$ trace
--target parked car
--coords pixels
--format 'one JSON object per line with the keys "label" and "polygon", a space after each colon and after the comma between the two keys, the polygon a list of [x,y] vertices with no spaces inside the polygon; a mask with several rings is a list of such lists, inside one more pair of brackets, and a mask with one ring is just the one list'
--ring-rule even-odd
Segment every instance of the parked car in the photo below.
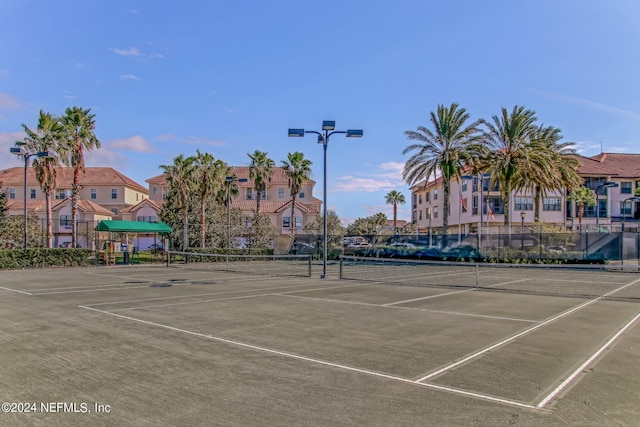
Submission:
{"label": "parked car", "polygon": [[164,248],[162,244],[160,244],[154,243],[147,248],[147,251],[153,252],[153,253],[157,252],[161,252],[164,251]]}
{"label": "parked car", "polygon": [[[72,246],[72,245],[70,241],[68,241],[60,244],[59,245],[60,248],[71,248]],[[80,244],[76,244],[75,248],[81,248],[81,246]]]}
{"label": "parked car", "polygon": [[347,249],[358,249],[369,248],[371,245],[365,241],[366,242],[358,241],[360,242],[355,242],[351,243],[346,246]]}

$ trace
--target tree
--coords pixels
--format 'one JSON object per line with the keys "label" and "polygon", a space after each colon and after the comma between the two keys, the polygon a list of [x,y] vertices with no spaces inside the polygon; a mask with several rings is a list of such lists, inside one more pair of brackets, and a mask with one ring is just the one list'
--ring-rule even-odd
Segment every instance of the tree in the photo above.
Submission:
{"label": "tree", "polygon": [[275,162],[268,157],[267,153],[257,150],[252,154],[248,154],[251,161],[249,168],[249,176],[253,181],[256,193],[256,214],[260,213],[260,205],[262,194],[262,192],[266,190],[268,182],[271,182],[272,170],[275,166]]}
{"label": "tree", "polygon": [[593,206],[596,204],[596,195],[595,191],[583,186],[581,186],[576,189],[569,195],[568,199],[576,203],[578,208],[578,218],[580,229],[581,230],[582,219],[584,214],[584,205]]}
{"label": "tree", "polygon": [[225,178],[226,166],[221,160],[215,160],[214,156],[208,153],[203,153],[198,149],[194,158],[193,156],[194,180],[197,186],[198,196],[200,203],[200,247],[205,248],[206,222],[206,212],[207,200],[209,196],[219,190]]}
{"label": "tree", "polygon": [[[336,238],[340,237],[344,235],[345,229],[342,225],[341,221],[339,217],[336,212],[332,210],[327,210],[327,234],[332,238]],[[320,214],[313,222],[308,224],[304,226],[304,231],[310,234],[314,234],[320,236],[323,234],[323,218]]]}
{"label": "tree", "polygon": [[450,185],[452,179],[461,179],[462,170],[473,161],[473,152],[470,148],[472,144],[478,141],[478,121],[466,126],[466,123],[470,117],[464,108],[459,108],[459,104],[453,103],[448,107],[438,105],[437,111],[429,113],[432,129],[422,126],[418,127],[416,131],[406,131],[405,134],[409,140],[419,141],[408,146],[403,150],[403,154],[414,152],[405,164],[403,178],[410,186],[421,180],[426,179],[439,170],[442,176],[443,186],[443,220],[444,234],[448,233]]}
{"label": "tree", "polygon": [[90,109],[84,109],[74,106],[66,109],[65,114],[61,119],[63,136],[59,148],[59,154],[62,162],[74,170],[71,199],[72,215],[72,247],[76,247],[77,243],[77,206],[80,189],[79,178],[80,172],[85,173],[84,151],[100,148],[100,142],[94,133],[95,127],[95,115],[90,113]]}
{"label": "tree", "polygon": [[480,164],[481,169],[490,171],[491,175],[490,180],[492,184],[498,183],[504,208],[504,225],[510,225],[510,201],[512,192],[517,185],[520,177],[530,161],[530,155],[533,153],[529,144],[536,130],[535,123],[537,119],[534,111],[526,109],[522,106],[515,106],[510,114],[504,107],[500,116],[494,115],[491,122],[481,119],[480,123],[486,127],[483,133],[483,141],[487,149],[483,154]]}
{"label": "tree", "polygon": [[376,237],[386,228],[387,222],[387,216],[383,213],[378,213],[367,217],[356,219],[352,224],[347,227],[347,235],[367,235]]}
{"label": "tree", "polygon": [[393,223],[394,233],[397,233],[397,204],[405,204],[406,202],[404,195],[396,190],[392,190],[385,196],[385,200],[386,204],[390,204],[393,205]]}
{"label": "tree", "polygon": [[292,236],[295,235],[295,220],[294,216],[295,212],[295,204],[297,196],[300,192],[304,183],[310,179],[312,162],[304,157],[303,153],[299,152],[295,152],[293,153],[288,153],[288,158],[286,161],[282,161],[282,165],[285,174],[288,178],[291,198],[291,212],[290,223]]}
{"label": "tree", "polygon": [[21,124],[26,134],[25,143],[27,152],[33,153],[44,152],[49,152],[49,157],[44,158],[36,157],[32,163],[36,178],[45,196],[47,248],[51,248],[53,239],[52,225],[51,196],[57,186],[57,173],[60,163],[57,153],[59,151],[61,142],[63,139],[63,126],[59,118],[40,110],[37,127],[35,131],[32,130],[24,124]]}
{"label": "tree", "polygon": [[175,158],[173,164],[169,165],[161,165],[160,167],[166,175],[167,181],[169,185],[169,191],[175,193],[176,206],[180,209],[183,220],[183,250],[186,251],[189,246],[188,221],[188,215],[192,190],[194,185],[195,157],[185,157],[181,154]]}
{"label": "tree", "polygon": [[573,156],[575,152],[573,143],[561,143],[561,130],[552,126],[546,127],[542,125],[532,131],[530,142],[527,146],[528,154],[528,161],[520,171],[514,181],[516,187],[531,190],[534,194],[534,221],[539,223],[541,201],[542,197],[547,195],[549,191],[561,191],[572,190],[581,185],[583,181],[577,173],[580,162]]}
{"label": "tree", "polygon": [[7,191],[2,188],[2,184],[0,181],[0,221],[4,219],[5,219],[6,213],[8,209],[7,202]]}

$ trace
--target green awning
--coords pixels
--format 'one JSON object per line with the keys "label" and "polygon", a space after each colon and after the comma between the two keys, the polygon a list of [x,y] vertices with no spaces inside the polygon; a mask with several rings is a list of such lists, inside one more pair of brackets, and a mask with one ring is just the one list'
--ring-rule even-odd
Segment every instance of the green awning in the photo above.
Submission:
{"label": "green awning", "polygon": [[97,231],[120,232],[152,233],[169,233],[173,231],[172,228],[163,222],[149,222],[133,221],[111,220],[103,220],[98,223],[95,229]]}

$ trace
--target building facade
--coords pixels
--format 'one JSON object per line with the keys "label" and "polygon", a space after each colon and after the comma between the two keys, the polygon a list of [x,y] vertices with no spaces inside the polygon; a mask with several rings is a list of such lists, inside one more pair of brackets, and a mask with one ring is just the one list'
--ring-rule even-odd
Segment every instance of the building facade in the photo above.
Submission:
{"label": "building facade", "polygon": [[[577,156],[580,162],[578,173],[584,180],[584,185],[597,192],[596,206],[585,206],[581,228],[598,227],[610,230],[621,228],[623,221],[630,225],[637,224],[640,217],[640,203],[629,199],[634,197],[635,189],[640,188],[640,154],[603,153],[592,157]],[[463,234],[476,231],[480,225],[484,227],[504,227],[505,208],[498,187],[490,185],[489,176],[465,177],[460,181],[453,181],[450,186],[450,212],[448,221],[451,233],[459,232]],[[442,178],[429,181],[424,181],[413,186],[411,190],[412,221],[420,232],[443,226],[444,207]],[[577,205],[570,201],[564,192],[550,192],[541,199],[540,214],[540,222],[555,224],[565,229],[576,230],[580,228]],[[530,191],[514,191],[511,196],[510,205],[511,227],[526,226],[534,223],[534,194]]]}

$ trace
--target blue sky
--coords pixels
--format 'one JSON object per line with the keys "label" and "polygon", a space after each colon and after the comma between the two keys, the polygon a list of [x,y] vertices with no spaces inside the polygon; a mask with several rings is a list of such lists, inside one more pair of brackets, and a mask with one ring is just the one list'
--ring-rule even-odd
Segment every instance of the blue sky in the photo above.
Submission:
{"label": "blue sky", "polygon": [[[247,165],[247,154],[259,148],[279,163],[292,151],[301,151],[313,161],[316,197],[322,198],[322,148],[313,137],[287,138],[288,127],[320,130],[322,120],[336,120],[337,129],[362,128],[366,134],[361,140],[332,136],[328,151],[328,206],[347,221],[382,211],[391,217],[391,207],[384,204],[384,194],[393,189],[403,192],[409,201],[409,188],[402,182],[403,148],[409,144],[403,132],[428,123],[428,114],[440,104],[460,103],[476,119],[489,117],[519,104],[536,111],[540,122],[561,128],[566,141],[573,141],[583,155],[599,154],[601,143],[605,152],[640,152],[640,2],[635,0],[437,1],[216,1],[64,1],[4,0],[0,9],[0,140],[0,168],[21,165],[7,150],[22,137],[21,123],[35,128],[39,109],[58,115],[73,104],[93,110],[102,149],[87,156],[87,166],[113,166],[139,183],[160,173],[158,165],[171,163],[176,155],[206,151],[232,165]],[[410,219],[409,203],[399,208],[400,219]]]}

